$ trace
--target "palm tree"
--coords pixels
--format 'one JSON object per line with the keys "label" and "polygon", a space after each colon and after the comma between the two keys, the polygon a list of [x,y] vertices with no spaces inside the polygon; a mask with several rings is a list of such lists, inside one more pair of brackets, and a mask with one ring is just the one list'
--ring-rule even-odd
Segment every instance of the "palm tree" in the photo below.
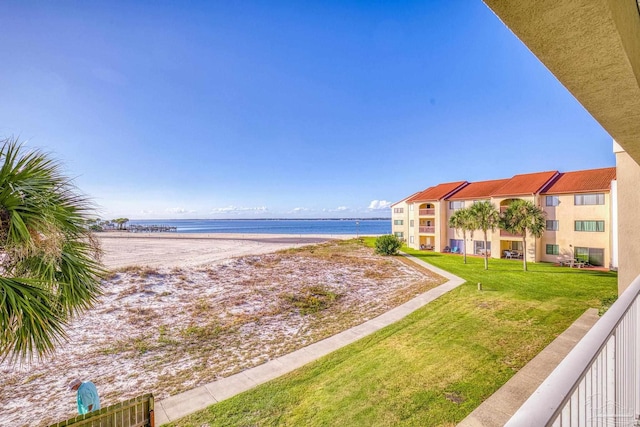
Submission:
{"label": "palm tree", "polygon": [[[462,231],[463,237],[463,242],[466,242],[466,231],[471,231],[471,238],[473,238],[473,231],[477,229],[475,225],[473,217],[472,217],[468,208],[463,208],[457,210],[453,213],[449,219],[449,226],[457,230]],[[463,247],[463,261],[466,265],[466,251]]]}
{"label": "palm tree", "polygon": [[127,218],[118,218],[113,220],[112,221],[112,222],[117,224],[118,226],[117,230],[124,230],[125,228],[125,224],[130,220]]}
{"label": "palm tree", "polygon": [[469,208],[470,214],[474,220],[476,228],[483,231],[485,252],[484,253],[484,260],[485,270],[488,270],[488,260],[487,241],[487,231],[489,230],[494,231],[499,224],[499,212],[490,201],[480,201],[475,203]]}
{"label": "palm tree", "polygon": [[504,212],[501,217],[501,227],[510,233],[522,235],[523,247],[523,270],[527,271],[526,257],[527,249],[526,240],[528,233],[536,238],[540,238],[544,232],[545,226],[545,213],[533,203],[529,201],[519,199],[512,202]]}
{"label": "palm tree", "polygon": [[8,358],[12,361],[50,354],[61,340],[66,338],[64,327],[73,315],[77,315],[92,305],[101,291],[100,280],[104,272],[98,260],[99,250],[86,225],[91,206],[87,198],[78,194],[68,178],[61,175],[61,165],[40,151],[27,151],[15,138],[0,140],[0,257],[2,264],[0,271],[0,361]]}

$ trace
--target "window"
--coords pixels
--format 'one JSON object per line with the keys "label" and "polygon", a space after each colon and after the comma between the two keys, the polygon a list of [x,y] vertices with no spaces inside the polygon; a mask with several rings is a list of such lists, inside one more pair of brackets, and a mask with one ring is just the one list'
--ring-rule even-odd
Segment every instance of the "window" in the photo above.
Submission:
{"label": "window", "polygon": [[393,212],[396,213],[403,213],[404,209],[402,208],[394,208]]}
{"label": "window", "polygon": [[597,221],[589,220],[587,221],[575,221],[575,231],[598,232],[604,232],[604,221]]}
{"label": "window", "polygon": [[522,252],[523,250],[523,246],[522,241],[508,241],[507,244],[507,249],[510,250],[516,250]]}
{"label": "window", "polygon": [[412,211],[414,210],[414,205],[412,204],[410,205],[409,206],[409,210]]}
{"label": "window", "polygon": [[414,242],[414,236],[410,236],[409,239],[410,243],[413,244]]}
{"label": "window", "polygon": [[579,247],[575,247],[574,255],[576,259],[583,262],[587,262],[592,265],[597,266],[604,266],[604,248],[593,248]]}
{"label": "window", "polygon": [[559,226],[559,221],[557,220],[546,220],[546,230],[551,231],[557,231]]}
{"label": "window", "polygon": [[414,227],[414,220],[410,220],[410,227]]}
{"label": "window", "polygon": [[403,225],[403,220],[394,220],[394,225]]}
{"label": "window", "polygon": [[450,239],[450,248],[452,253],[463,253],[464,251],[464,241],[460,239]]}
{"label": "window", "polygon": [[547,244],[546,247],[546,254],[553,255],[559,255],[559,245]]}
{"label": "window", "polygon": [[[474,241],[474,254],[479,255],[483,255],[485,247],[484,246],[484,241]],[[490,253],[491,249],[491,243],[489,240],[487,243],[487,252]]]}
{"label": "window", "polygon": [[559,197],[557,196],[546,196],[546,206],[558,206],[559,204]]}
{"label": "window", "polygon": [[604,205],[604,193],[594,193],[592,194],[576,194],[574,197],[574,205]]}
{"label": "window", "polygon": [[450,209],[453,210],[464,208],[464,201],[450,201],[449,206]]}
{"label": "window", "polygon": [[394,235],[399,238],[402,239],[403,237],[403,232],[394,232]]}

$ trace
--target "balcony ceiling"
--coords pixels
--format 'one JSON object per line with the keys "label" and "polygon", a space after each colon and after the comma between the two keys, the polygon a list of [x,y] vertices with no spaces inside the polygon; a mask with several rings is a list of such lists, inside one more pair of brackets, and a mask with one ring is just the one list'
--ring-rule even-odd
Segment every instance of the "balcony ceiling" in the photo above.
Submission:
{"label": "balcony ceiling", "polygon": [[625,150],[640,164],[640,17],[637,0],[483,0],[494,12],[542,62]]}

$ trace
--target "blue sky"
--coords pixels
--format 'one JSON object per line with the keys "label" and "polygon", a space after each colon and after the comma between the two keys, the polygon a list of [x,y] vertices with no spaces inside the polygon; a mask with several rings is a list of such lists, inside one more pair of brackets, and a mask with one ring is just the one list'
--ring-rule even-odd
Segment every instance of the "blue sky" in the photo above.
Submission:
{"label": "blue sky", "polygon": [[391,216],[387,204],[442,181],[501,179],[520,173],[550,170],[565,171],[614,166],[611,138],[481,1],[368,2],[364,1],[270,1],[216,2],[75,2],[5,1],[0,4],[0,53],[4,63],[0,70],[0,137],[14,136],[59,158],[81,191],[95,199],[101,217],[160,218],[353,217]]}

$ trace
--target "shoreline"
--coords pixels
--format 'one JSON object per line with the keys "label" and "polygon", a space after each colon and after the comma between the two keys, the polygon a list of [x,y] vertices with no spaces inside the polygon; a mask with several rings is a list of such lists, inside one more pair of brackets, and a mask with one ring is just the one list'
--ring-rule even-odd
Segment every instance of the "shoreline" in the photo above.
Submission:
{"label": "shoreline", "polygon": [[124,239],[138,238],[165,239],[201,239],[224,240],[253,240],[260,241],[276,239],[300,239],[322,241],[337,239],[342,240],[364,237],[376,237],[380,235],[346,234],[318,234],[290,233],[190,233],[168,232],[138,232],[118,231],[94,232],[94,236],[100,239],[106,238],[107,239],[115,238]]}
{"label": "shoreline", "polygon": [[222,262],[235,257],[250,255],[259,255],[302,246],[322,243],[334,240],[346,240],[356,238],[356,235],[291,234],[223,233],[133,233],[121,231],[113,232],[93,233],[103,251],[101,260],[107,269],[116,269],[131,266],[170,267],[193,267]]}

